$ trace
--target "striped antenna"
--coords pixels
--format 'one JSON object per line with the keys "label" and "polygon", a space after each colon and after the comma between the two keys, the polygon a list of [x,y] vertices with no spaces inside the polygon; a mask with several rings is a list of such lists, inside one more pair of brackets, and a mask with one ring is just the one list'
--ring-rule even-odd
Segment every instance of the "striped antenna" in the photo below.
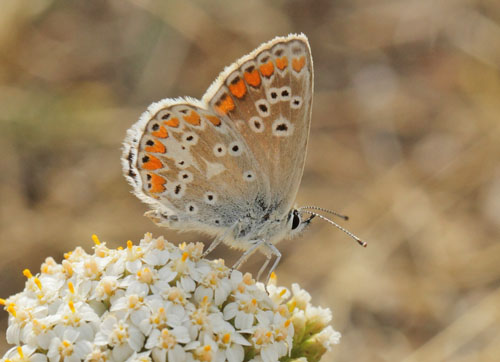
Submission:
{"label": "striped antenna", "polygon": [[343,215],[332,210],[327,209],[315,206],[304,206],[299,208],[299,211],[303,209],[309,209],[321,211],[334,215],[347,221],[349,218],[348,216],[344,215]]}
{"label": "striped antenna", "polygon": [[[364,241],[346,229],[324,216],[314,212],[306,210],[301,211],[315,216],[316,216],[333,225],[348,235],[356,241],[360,245],[366,248],[367,244],[368,243]],[[303,209],[305,208],[300,208]]]}

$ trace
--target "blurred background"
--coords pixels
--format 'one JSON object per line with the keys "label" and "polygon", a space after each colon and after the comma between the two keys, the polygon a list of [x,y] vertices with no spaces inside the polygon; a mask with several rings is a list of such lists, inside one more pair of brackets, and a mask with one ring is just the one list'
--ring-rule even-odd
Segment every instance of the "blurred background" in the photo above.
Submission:
{"label": "blurred background", "polygon": [[[341,342],[325,357],[325,361],[499,361],[500,345],[500,3],[495,0],[432,0],[250,1],[246,2],[189,0],[163,1],[133,0],[89,1],[51,0],[1,0],[0,21],[0,192],[1,298],[19,292],[24,286],[23,268],[29,268],[35,273],[48,255],[60,261],[64,252],[80,245],[90,252],[93,232],[114,248],[130,239],[137,242],[146,231],[164,235],[172,242],[208,240],[197,234],[172,232],[154,226],[143,214],[147,207],[134,197],[120,170],[120,147],[126,131],[153,100],[186,95],[199,98],[222,69],[263,42],[291,32],[303,32],[309,37],[315,65],[315,94],[309,152],[297,203],[327,207],[349,215],[352,220],[342,224],[370,243],[364,250],[342,233],[318,219],[302,237],[278,245],[284,256],[277,270],[279,284],[289,286],[295,281],[312,293],[314,303],[333,309],[333,326],[343,334]],[[5,339],[7,312],[0,311],[0,355],[8,349]],[[221,246],[213,255],[234,262],[238,255]],[[254,256],[243,270],[255,271],[264,259]]]}

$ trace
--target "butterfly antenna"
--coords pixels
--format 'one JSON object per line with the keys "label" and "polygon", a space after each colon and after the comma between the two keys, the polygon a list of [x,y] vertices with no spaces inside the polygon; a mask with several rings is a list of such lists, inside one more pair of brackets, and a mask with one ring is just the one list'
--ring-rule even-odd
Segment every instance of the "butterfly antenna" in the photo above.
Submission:
{"label": "butterfly antenna", "polygon": [[309,209],[321,211],[334,215],[347,221],[349,218],[348,216],[344,215],[343,215],[332,210],[327,209],[315,206],[304,206],[299,208],[299,211],[303,209]]}
{"label": "butterfly antenna", "polygon": [[316,216],[333,225],[348,235],[356,241],[360,245],[364,247],[367,247],[367,243],[346,229],[324,216],[317,213],[311,211],[303,210],[303,212]]}

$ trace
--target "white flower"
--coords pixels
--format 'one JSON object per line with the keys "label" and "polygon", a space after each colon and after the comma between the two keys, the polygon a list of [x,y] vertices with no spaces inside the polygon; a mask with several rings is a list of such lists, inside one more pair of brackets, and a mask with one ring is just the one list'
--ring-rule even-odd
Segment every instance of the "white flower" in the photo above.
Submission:
{"label": "white flower", "polygon": [[279,305],[290,298],[290,292],[287,288],[279,286],[276,285],[276,275],[272,272],[269,282],[267,286],[267,292],[268,292],[271,299],[275,304]]}
{"label": "white flower", "polygon": [[62,265],[56,263],[55,259],[51,257],[47,257],[44,262],[41,266],[41,273],[48,274],[59,274],[63,272],[63,270]]}
{"label": "white flower", "polygon": [[179,283],[178,283],[176,287],[173,287],[162,293],[161,292],[161,296],[170,301],[176,304],[178,304],[184,306],[189,303],[189,301],[191,297],[191,293],[190,293],[183,289]]}
{"label": "white flower", "polygon": [[259,322],[255,328],[251,338],[254,347],[261,352],[260,354],[264,362],[276,361],[283,356],[288,355],[292,349],[293,328],[291,321],[283,318],[280,313],[274,313],[270,311],[265,312],[260,312],[257,317]]}
{"label": "white flower", "polygon": [[309,355],[320,356],[339,341],[340,334],[327,325],[331,319],[331,310],[312,306],[310,295],[294,283],[291,294],[287,288],[277,286],[275,275],[266,289],[262,283],[256,283],[250,274],[231,270],[225,266],[223,260],[202,260],[203,244],[182,244],[177,247],[161,238],[154,238],[147,233],[137,246],[128,241],[126,248],[110,249],[94,235],[94,252],[91,256],[79,247],[65,255],[65,259],[59,265],[51,258],[46,259],[39,274],[33,275],[27,270],[23,271],[27,279],[25,290],[0,302],[9,314],[9,325],[6,333],[8,342],[17,345],[7,351],[0,361],[69,362],[83,361],[92,362],[209,362],[242,362],[247,354],[253,357],[253,361],[275,362],[293,352],[296,357]]}
{"label": "white flower", "polygon": [[120,279],[116,276],[103,276],[98,282],[95,287],[94,294],[92,298],[98,301],[109,300],[115,293],[119,285],[118,280]]}
{"label": "white flower", "polygon": [[255,281],[252,277],[250,273],[246,273],[243,275],[240,271],[236,270],[232,270],[230,277],[230,281],[232,289],[235,292],[253,294],[261,290],[257,285]]}
{"label": "white flower", "polygon": [[146,246],[146,253],[143,258],[144,263],[149,265],[158,266],[162,266],[166,264],[170,258],[170,251],[172,245],[166,241],[165,241],[163,237],[158,237],[157,239],[151,240],[148,246]]}
{"label": "white flower", "polygon": [[55,326],[54,330],[59,330],[62,335],[64,329],[70,329],[74,331],[82,338],[88,340],[93,340],[95,334],[94,327],[101,319],[89,305],[80,301],[75,304],[71,300],[66,304],[61,305],[56,313],[59,317],[59,323]]}
{"label": "white flower", "polygon": [[77,341],[79,334],[75,330],[65,329],[62,335],[56,333],[51,342],[47,354],[47,356],[50,362],[57,362],[61,361],[68,362],[77,362],[85,359],[92,349],[91,343],[86,340]]}
{"label": "white flower", "polygon": [[121,285],[122,287],[127,289],[127,293],[131,294],[148,295],[150,292],[152,287],[155,283],[160,281],[160,277],[157,270],[152,267],[145,265],[138,269],[135,273],[125,277]]}
{"label": "white flower", "polygon": [[147,352],[142,352],[140,353],[134,352],[134,354],[127,359],[126,362],[151,362],[153,361],[151,357],[151,351],[145,351]]}
{"label": "white flower", "polygon": [[138,272],[142,266],[142,259],[144,252],[141,246],[135,245],[129,240],[127,243],[126,254],[126,261],[125,263],[126,269],[129,273],[134,274]]}
{"label": "white flower", "polygon": [[209,301],[214,301],[215,305],[219,306],[226,300],[232,289],[231,284],[228,278],[216,271],[209,271],[204,277],[201,281],[199,286],[196,289],[194,293],[194,297],[197,302],[201,301],[205,296],[208,297]]}
{"label": "white flower", "polygon": [[214,314],[209,315],[209,322],[212,327],[215,340],[217,344],[216,361],[224,361],[226,360],[230,362],[242,361],[244,356],[244,346],[250,346],[251,344],[242,334],[238,333],[232,325],[224,320],[221,314]]}
{"label": "white flower", "polygon": [[237,329],[248,329],[253,326],[257,313],[261,311],[263,307],[266,308],[270,306],[266,303],[264,303],[265,298],[262,298],[262,295],[250,294],[236,292],[234,296],[236,301],[226,305],[223,311],[225,320],[230,320],[234,318],[234,324]]}
{"label": "white flower", "polygon": [[292,283],[292,292],[293,296],[292,300],[296,303],[296,306],[300,309],[305,310],[306,306],[310,304],[311,299],[312,299],[309,293],[302,289],[300,287],[298,284],[294,283],[293,285]]}
{"label": "white flower", "polygon": [[145,345],[146,348],[152,350],[153,359],[160,362],[164,362],[168,360],[170,362],[183,361],[186,357],[186,352],[180,344],[181,343],[185,344],[191,341],[189,335],[187,328],[181,326],[171,329],[163,328],[162,330],[154,329],[150,335]]}
{"label": "white flower", "polygon": [[111,350],[103,349],[99,346],[93,344],[93,348],[90,353],[86,356],[85,361],[86,362],[107,362],[112,361],[111,352]]}
{"label": "white flower", "polygon": [[135,351],[140,351],[143,346],[145,337],[138,328],[122,320],[118,320],[114,315],[108,315],[104,320],[101,325],[100,331],[96,335],[95,340],[95,344],[102,346],[108,345],[113,348],[113,357],[118,360],[124,360],[130,356]]}
{"label": "white flower", "polygon": [[37,278],[36,276],[32,276],[30,270],[25,270],[24,274],[28,279],[26,283],[26,290],[31,292],[30,294],[38,299],[41,303],[46,304],[50,304],[57,301],[58,297],[59,297],[58,292],[65,282],[65,280],[63,276],[59,274],[40,274]]}
{"label": "white flower", "polygon": [[198,281],[203,273],[198,269],[195,262],[189,258],[189,252],[185,252],[179,257],[175,258],[174,262],[169,265],[170,271],[174,273],[179,280],[177,283],[178,286],[185,291],[190,293],[194,291],[196,287],[196,281]]}
{"label": "white flower", "polygon": [[182,325],[183,322],[187,320],[187,316],[184,308],[180,305],[172,303],[172,302],[157,298],[152,298],[146,301],[146,309],[143,309],[144,314],[136,316],[142,318],[139,320],[135,320],[136,324],[145,335],[149,335],[153,329],[161,329],[166,326],[173,328]]}
{"label": "white flower", "polygon": [[145,308],[144,299],[145,294],[128,293],[128,292],[118,297],[120,298],[115,299],[110,309],[111,312],[121,312],[128,313],[132,315],[134,312],[139,311]]}
{"label": "white flower", "polygon": [[44,318],[38,319],[33,318],[25,327],[23,330],[23,341],[31,346],[38,346],[43,349],[48,349],[53,335],[52,329],[54,325],[60,321],[59,317],[55,315],[51,315]]}
{"label": "white flower", "polygon": [[307,322],[311,325],[311,329],[315,329],[315,332],[324,329],[332,319],[332,314],[330,309],[318,307],[314,307],[310,305],[305,309],[305,318],[309,321]]}
{"label": "white flower", "polygon": [[[35,318],[34,314],[34,310],[37,306],[33,304],[34,300],[21,295],[17,295],[10,298],[4,302],[6,309],[9,313],[9,326],[7,330],[7,342],[11,344],[19,344],[23,341],[23,329],[31,320]],[[22,308],[18,308],[19,304]]]}
{"label": "white flower", "polygon": [[206,344],[206,345],[198,347],[188,355],[186,361],[189,362],[199,362],[224,361],[224,359],[217,358],[216,355],[216,351],[213,350],[211,345],[210,344]]}
{"label": "white flower", "polygon": [[327,327],[317,334],[316,333],[315,339],[320,343],[328,350],[331,350],[332,345],[340,343],[341,334],[338,332],[333,330],[332,326],[327,326]]}
{"label": "white flower", "polygon": [[36,348],[31,346],[25,345],[21,346],[13,347],[7,351],[1,361],[20,362],[47,362],[47,355],[40,353],[36,353]]}

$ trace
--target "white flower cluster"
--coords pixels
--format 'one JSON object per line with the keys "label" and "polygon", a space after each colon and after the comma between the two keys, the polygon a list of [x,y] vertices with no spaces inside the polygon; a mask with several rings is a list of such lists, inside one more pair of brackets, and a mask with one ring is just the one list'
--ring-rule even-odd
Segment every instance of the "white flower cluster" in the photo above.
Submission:
{"label": "white flower cluster", "polygon": [[332,318],[329,310],[311,306],[309,294],[293,284],[291,293],[287,288],[276,286],[276,277],[272,277],[266,289],[262,283],[256,283],[251,276],[226,267],[221,259],[213,261],[202,258],[203,243],[174,245],[160,237],[154,238],[148,232],[138,246],[129,241],[126,248],[110,249],[94,235],[94,254],[89,255],[80,247],[66,254],[62,263],[58,264],[51,258],[47,258],[36,277],[25,269],[27,280],[25,290],[0,302],[9,314],[8,342],[15,345],[0,360],[4,362],[24,361],[45,362],[103,361],[172,362],[209,361],[252,362],[301,361],[318,361],[323,353],[339,340],[340,334],[327,325]]}

